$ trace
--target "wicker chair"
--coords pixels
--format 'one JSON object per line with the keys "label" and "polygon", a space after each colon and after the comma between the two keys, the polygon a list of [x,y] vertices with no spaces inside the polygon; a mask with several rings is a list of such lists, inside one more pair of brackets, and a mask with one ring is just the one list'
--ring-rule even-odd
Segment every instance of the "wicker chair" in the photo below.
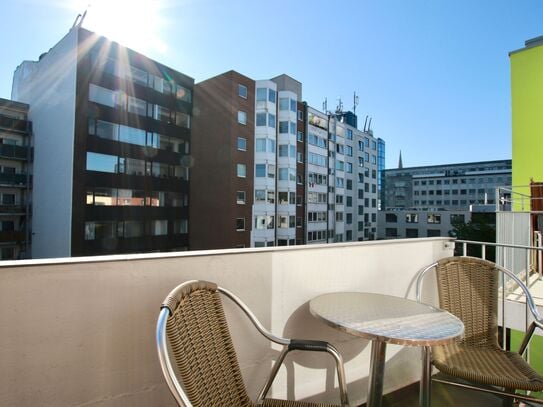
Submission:
{"label": "wicker chair", "polygon": [[[437,281],[440,307],[454,314],[465,323],[465,336],[461,342],[445,346],[436,346],[432,348],[432,363],[442,373],[449,377],[433,380],[499,394],[506,397],[506,404],[512,402],[513,398],[534,401],[538,400],[528,396],[517,394],[515,390],[536,391],[543,391],[543,378],[531,368],[522,356],[536,327],[543,328],[543,323],[527,287],[511,272],[488,261],[471,257],[449,257],[432,264],[418,274],[416,289],[417,300],[420,301],[423,277],[430,270],[435,268]],[[500,272],[509,277],[524,291],[527,305],[534,319],[528,329],[518,353],[503,350],[498,343],[498,320],[497,315],[499,282]],[[460,379],[460,382],[451,380],[451,378]],[[478,383],[477,387],[469,383]]]}
{"label": "wicker chair", "polygon": [[[322,407],[326,405],[315,403],[269,399],[265,397],[287,353],[292,350],[303,350],[329,352],[335,359],[338,375],[342,406],[348,406],[344,369],[342,357],[334,347],[326,342],[288,339],[278,337],[267,331],[243,302],[228,290],[206,281],[189,281],[180,285],[168,294],[162,305],[157,325],[157,342],[159,358],[162,370],[170,390],[179,405],[183,407],[210,407],[219,406],[240,407],[261,405],[266,406],[291,407]],[[228,328],[219,293],[233,301],[249,318],[258,331],[269,340],[284,346],[274,366],[255,403],[249,400]],[[167,336],[183,387],[179,382],[170,360],[166,337]]]}

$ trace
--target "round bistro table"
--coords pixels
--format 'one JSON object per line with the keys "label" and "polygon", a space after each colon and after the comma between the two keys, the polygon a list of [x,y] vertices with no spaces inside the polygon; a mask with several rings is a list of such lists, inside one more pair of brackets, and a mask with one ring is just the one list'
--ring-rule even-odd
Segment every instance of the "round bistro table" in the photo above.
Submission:
{"label": "round bistro table", "polygon": [[334,328],[356,336],[371,340],[371,355],[367,407],[381,407],[386,348],[387,343],[409,346],[423,346],[423,361],[419,400],[421,407],[429,407],[431,394],[431,346],[449,344],[463,337],[464,326],[461,320],[448,312],[432,306],[404,298],[380,294],[359,292],[340,292],[321,295],[310,301],[310,311],[312,315]]}

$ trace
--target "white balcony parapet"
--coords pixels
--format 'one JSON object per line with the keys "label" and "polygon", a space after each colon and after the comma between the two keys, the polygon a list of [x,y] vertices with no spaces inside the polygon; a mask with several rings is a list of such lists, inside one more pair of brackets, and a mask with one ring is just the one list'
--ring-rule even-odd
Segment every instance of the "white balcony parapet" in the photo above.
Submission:
{"label": "white balcony parapet", "polygon": [[[310,299],[325,292],[346,291],[365,291],[414,298],[413,278],[421,268],[441,258],[452,255],[453,246],[446,237],[400,240],[266,248],[187,252],[2,262],[0,266],[0,367],[0,405],[34,406],[120,405],[141,406],[175,406],[159,367],[154,338],[154,331],[161,301],[174,286],[189,279],[201,279],[213,281],[237,294],[272,332],[285,336],[327,340],[337,346],[345,359],[351,404],[358,405],[366,401],[370,346],[368,342],[325,326],[310,315],[308,305]],[[318,355],[294,355],[281,370],[270,396],[336,402],[338,394],[333,362]],[[225,301],[226,311],[243,374],[251,397],[255,398],[278,351],[263,341],[239,312]],[[391,345],[387,352],[385,394],[419,380],[421,368],[419,349]],[[435,298],[435,293],[428,287],[428,298]]]}

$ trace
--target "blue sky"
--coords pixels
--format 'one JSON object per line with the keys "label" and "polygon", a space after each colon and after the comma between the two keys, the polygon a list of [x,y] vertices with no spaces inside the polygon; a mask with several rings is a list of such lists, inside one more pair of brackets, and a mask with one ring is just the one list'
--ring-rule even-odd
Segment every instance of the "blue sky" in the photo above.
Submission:
{"label": "blue sky", "polygon": [[543,2],[539,0],[404,0],[314,1],[134,0],[3,0],[0,4],[0,24],[3,28],[2,55],[0,62],[0,97],[10,98],[12,71],[25,59],[35,59],[54,45],[70,28],[77,14],[90,5],[84,27],[110,37],[200,81],[233,68],[254,79],[266,79],[285,72],[303,83],[303,99],[320,110],[325,97],[331,110],[341,96],[345,108],[351,108],[354,90],[359,96],[359,121],[370,115],[375,136],[386,140],[386,168],[396,167],[400,149],[406,166],[511,158],[510,78],[508,52],[523,47],[524,41],[543,34]]}

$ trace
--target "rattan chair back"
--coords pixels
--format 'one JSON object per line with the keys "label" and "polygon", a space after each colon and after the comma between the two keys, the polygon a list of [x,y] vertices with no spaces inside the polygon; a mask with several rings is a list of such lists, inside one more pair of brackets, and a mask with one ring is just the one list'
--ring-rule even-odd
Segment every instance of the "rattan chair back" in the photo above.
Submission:
{"label": "rattan chair back", "polygon": [[252,405],[247,393],[242,377],[235,350],[230,335],[216,283],[198,281],[174,291],[168,296],[163,305],[170,309],[170,316],[167,321],[166,331],[183,385],[192,405],[196,407],[225,406],[243,407]]}
{"label": "rattan chair back", "polygon": [[484,260],[470,257],[454,257],[441,260],[436,267],[436,273],[440,307],[450,312],[462,320],[465,326],[465,335],[462,341],[465,345],[478,348],[499,348],[498,339],[498,323],[497,319],[499,272],[497,272],[494,263]]}

